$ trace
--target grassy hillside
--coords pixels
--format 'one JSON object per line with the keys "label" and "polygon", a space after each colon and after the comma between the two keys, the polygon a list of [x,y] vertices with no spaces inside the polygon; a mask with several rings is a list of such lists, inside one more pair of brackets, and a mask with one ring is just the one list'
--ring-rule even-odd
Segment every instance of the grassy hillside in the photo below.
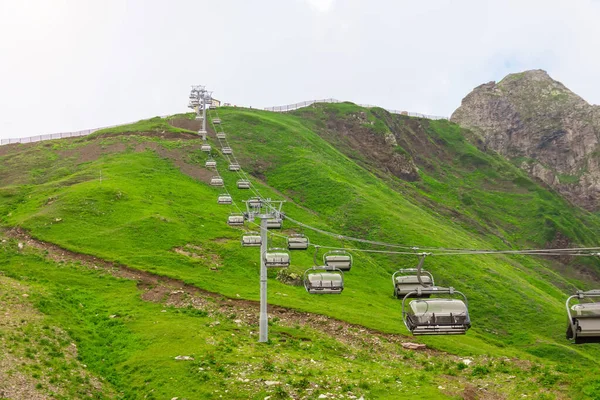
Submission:
{"label": "grassy hillside", "polygon": [[[350,235],[420,246],[475,248],[504,248],[566,244],[598,244],[600,218],[569,206],[558,196],[530,180],[514,166],[466,141],[468,134],[452,123],[392,116],[379,109],[363,109],[351,104],[321,105],[288,115],[233,108],[219,109],[223,125],[241,163],[253,174],[256,185],[264,196],[288,199],[284,210],[291,217],[317,227]],[[219,190],[206,185],[212,173],[203,168],[206,155],[200,152],[198,141],[178,128],[164,129],[165,121],[155,121],[161,127],[139,128],[144,134],[122,134],[114,129],[91,137],[21,146],[0,146],[0,222],[6,226],[22,226],[38,239],[57,244],[66,249],[171,278],[236,299],[258,300],[258,250],[239,246],[240,231],[224,224],[233,207],[216,205]],[[596,399],[594,374],[578,375],[581,370],[598,371],[598,345],[575,347],[564,340],[564,299],[575,287],[592,288],[598,261],[578,259],[551,260],[521,256],[431,256],[426,262],[439,284],[455,286],[469,297],[473,327],[465,337],[433,337],[416,340],[433,348],[463,357],[516,358],[540,365],[518,389],[548,387],[540,398],[580,394]],[[341,296],[310,297],[303,288],[286,285],[275,279],[276,271],[269,271],[269,300],[272,304],[322,314],[382,332],[405,335],[399,302],[392,297],[391,272],[416,263],[415,256],[371,256],[356,252],[356,265],[346,277],[346,289]],[[55,270],[42,259],[34,269],[33,255],[12,254],[4,259],[0,268],[16,280]],[[141,305],[135,288],[125,282],[115,304],[147,310],[148,305]],[[113,385],[122,392],[124,371],[121,367],[127,357],[114,361],[114,370],[106,371],[96,364],[91,370],[100,375],[114,374]],[[251,196],[234,188],[237,175],[226,170],[224,159],[217,157],[221,174],[237,201]],[[65,328],[75,322],[64,307],[41,309]],[[312,253],[293,253],[291,271],[300,273],[312,265]],[[305,230],[313,243],[351,247],[356,246]],[[398,390],[378,382],[362,389],[378,398]],[[95,297],[99,277],[93,277],[81,287],[82,296]],[[470,374],[465,380],[492,379],[495,366]],[[423,376],[434,389],[436,372],[424,369]],[[94,347],[83,334],[75,339],[88,344],[87,354],[93,358]],[[298,358],[306,353],[284,346],[285,355]],[[139,328],[158,343],[155,326]],[[72,278],[47,276],[47,286]],[[175,341],[177,322],[167,321],[175,330],[164,333]],[[189,324],[207,324],[193,313]],[[288,222],[284,234],[299,230]],[[153,373],[146,368],[129,379]],[[139,357],[148,357],[148,347],[140,348]],[[362,372],[362,377],[380,374],[370,369]],[[283,239],[274,236],[272,246],[284,244]],[[136,343],[135,335],[128,333],[126,339]],[[71,276],[85,276],[74,268]],[[291,332],[292,337],[299,338],[305,333]],[[260,359],[261,347],[252,347]],[[372,358],[364,364],[376,368]],[[540,376],[553,376],[542,384]],[[520,397],[516,390],[509,397]]]}

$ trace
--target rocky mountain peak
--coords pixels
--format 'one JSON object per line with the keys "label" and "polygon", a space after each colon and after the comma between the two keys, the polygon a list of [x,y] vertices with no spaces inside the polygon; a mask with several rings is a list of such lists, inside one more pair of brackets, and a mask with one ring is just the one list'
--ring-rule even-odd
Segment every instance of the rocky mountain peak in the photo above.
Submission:
{"label": "rocky mountain peak", "polygon": [[489,147],[511,159],[531,174],[559,191],[574,203],[591,210],[600,210],[600,107],[592,106],[561,83],[553,79],[544,70],[532,70],[510,74],[497,83],[492,81],[477,87],[463,99],[461,106],[451,116],[452,121],[478,132]]}

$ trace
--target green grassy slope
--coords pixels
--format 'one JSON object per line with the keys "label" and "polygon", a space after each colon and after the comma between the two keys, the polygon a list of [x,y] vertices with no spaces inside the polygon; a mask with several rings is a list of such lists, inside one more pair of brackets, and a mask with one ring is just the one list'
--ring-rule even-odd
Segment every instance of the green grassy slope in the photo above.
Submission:
{"label": "green grassy slope", "polygon": [[[563,234],[572,243],[591,244],[598,241],[599,217],[572,208],[552,193],[530,181],[512,165],[469,144],[458,127],[446,122],[417,121],[383,114],[378,109],[366,110],[347,103],[300,111],[295,115],[229,108],[219,110],[230,141],[241,162],[257,178],[257,186],[264,195],[277,198],[281,192],[289,199],[285,213],[305,223],[345,234],[421,246],[484,248],[505,248],[511,245],[540,246]],[[232,297],[258,299],[258,250],[239,247],[240,231],[224,224],[231,207],[216,205],[218,191],[205,183],[211,174],[201,168],[206,156],[199,152],[195,139],[132,135],[103,137],[101,131],[97,137],[11,148],[0,152],[0,221],[5,225],[21,225],[36,237],[73,250],[178,279]],[[556,271],[574,269],[543,259],[520,256],[459,256],[428,258],[427,267],[435,274],[438,284],[455,286],[469,297],[473,329],[464,337],[434,337],[420,340],[433,347],[462,355],[484,355],[529,358],[575,373],[579,367],[562,364],[563,359],[575,360],[588,368],[597,369],[598,346],[573,347],[564,340],[564,298],[575,287],[591,287],[575,273],[560,275]],[[269,281],[271,303],[327,315],[382,331],[406,334],[400,318],[399,302],[391,297],[391,273],[399,267],[415,265],[415,256],[369,256],[355,253],[356,266],[346,277],[347,288],[342,296],[310,297],[300,288],[285,285],[274,279]],[[391,131],[400,137],[398,145],[420,165],[419,180],[410,183],[393,176],[344,138],[355,126],[355,113],[363,113],[372,124],[361,123],[366,134],[383,135]],[[420,153],[408,134],[412,130],[416,137],[432,142],[451,162]],[[216,158],[229,189],[238,200],[251,196],[234,189],[236,175],[225,170],[222,158]],[[291,270],[299,273],[312,265],[312,254],[294,253]],[[306,231],[314,244],[355,246]],[[200,247],[198,257],[188,257],[173,250],[189,244]],[[592,377],[572,381],[573,392],[594,385]],[[594,263],[572,260],[572,268],[593,270]],[[273,245],[282,244],[281,238],[273,237]],[[95,154],[83,160],[78,154]]]}
{"label": "green grassy slope", "polygon": [[[314,398],[324,393],[330,398],[349,396],[384,399],[406,396],[417,399],[457,399],[482,390],[485,394],[499,393],[517,398],[524,394],[533,398],[550,398],[567,395],[569,375],[556,367],[487,356],[473,357],[469,367],[459,358],[438,353],[406,350],[390,338],[367,336],[354,327],[334,329],[340,338],[286,319],[273,318],[270,323],[270,343],[257,344],[257,320],[247,323],[245,316],[249,311],[232,304],[219,308],[217,299],[206,297],[194,307],[185,303],[171,304],[169,290],[159,302],[144,301],[144,288],[132,280],[112,276],[105,268],[94,269],[76,262],[54,262],[36,249],[18,250],[16,241],[9,240],[0,244],[2,310],[21,320],[17,327],[0,323],[0,339],[0,349],[6,354],[28,360],[16,364],[10,376],[26,377],[39,394],[63,398],[114,398],[258,399]],[[36,325],[23,319],[22,306],[35,307],[41,311]],[[65,360],[63,347],[76,347],[77,361]],[[86,371],[92,371],[103,378],[94,381]],[[177,355],[194,358],[186,361],[176,360]],[[79,366],[84,372],[72,373],[73,366]],[[4,389],[9,380],[0,382],[0,390]],[[27,398],[35,398],[36,391],[31,390]],[[10,308],[17,300],[21,307]]]}

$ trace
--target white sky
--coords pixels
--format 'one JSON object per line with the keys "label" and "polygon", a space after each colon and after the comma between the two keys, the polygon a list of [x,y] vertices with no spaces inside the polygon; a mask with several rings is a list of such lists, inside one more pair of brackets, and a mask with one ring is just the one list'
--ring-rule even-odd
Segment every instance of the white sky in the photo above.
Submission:
{"label": "white sky", "polygon": [[429,114],[449,115],[474,86],[526,69],[541,68],[592,103],[600,104],[600,0],[446,0],[409,1],[393,0],[101,0],[0,0],[0,139],[91,128],[185,111],[190,84],[204,84],[221,100],[239,105],[263,107],[328,97]]}

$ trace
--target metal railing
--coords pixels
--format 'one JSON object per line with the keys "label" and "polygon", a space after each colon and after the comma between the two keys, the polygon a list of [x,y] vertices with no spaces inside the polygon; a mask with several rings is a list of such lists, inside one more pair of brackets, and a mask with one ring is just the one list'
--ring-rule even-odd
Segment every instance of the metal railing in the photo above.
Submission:
{"label": "metal railing", "polygon": [[[327,98],[329,99],[312,100],[291,104],[287,105],[271,107],[263,108],[267,111],[278,112],[286,112],[295,110],[309,106],[316,103],[340,103],[343,101],[331,98]],[[387,109],[385,110],[393,114],[405,115],[413,117],[424,118],[434,120],[440,120],[442,119],[447,120],[450,118],[443,116],[430,115],[400,110]],[[378,107],[373,105],[367,104],[357,104],[362,107],[369,108]]]}
{"label": "metal railing", "polygon": [[[139,121],[135,121],[126,123],[71,132],[56,133],[19,138],[0,139],[0,145],[4,145],[20,143],[33,143],[42,141],[85,136],[89,135],[99,130],[109,128],[132,124]],[[287,105],[263,108],[267,111],[278,112],[286,112],[296,110],[317,103],[341,103],[342,101],[331,98],[326,99],[312,100]],[[449,117],[431,115],[397,110],[385,109],[390,113],[434,120],[447,119]],[[376,106],[365,104],[358,104],[362,107],[371,108]]]}

